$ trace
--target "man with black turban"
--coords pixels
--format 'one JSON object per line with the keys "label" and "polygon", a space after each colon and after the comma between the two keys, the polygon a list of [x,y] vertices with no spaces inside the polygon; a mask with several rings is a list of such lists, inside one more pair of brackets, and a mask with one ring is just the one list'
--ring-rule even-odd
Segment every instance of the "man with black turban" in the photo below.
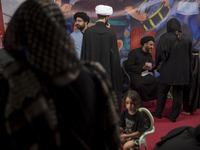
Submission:
{"label": "man with black turban", "polygon": [[77,27],[77,31],[76,29],[75,31],[70,34],[72,35],[70,35],[73,40],[75,49],[77,54],[77,56],[80,60],[81,50],[82,44],[83,34],[86,29],[87,29],[89,21],[90,21],[90,19],[86,13],[84,12],[78,12],[74,15],[75,25]]}
{"label": "man with black turban", "polygon": [[130,75],[131,81],[131,88],[135,89],[139,94],[142,100],[142,101],[146,101],[153,100],[157,98],[157,79],[153,76],[152,69],[153,65],[153,61],[151,53],[150,53],[153,48],[154,44],[154,38],[151,36],[145,36],[147,37],[143,37],[140,42],[141,43],[141,47],[133,50],[129,52],[128,57],[127,64],[126,68],[129,75]]}
{"label": "man with black turban", "polygon": [[155,42],[154,38],[151,36],[146,36],[142,38],[140,42],[141,45],[143,45],[148,42],[151,41]]}

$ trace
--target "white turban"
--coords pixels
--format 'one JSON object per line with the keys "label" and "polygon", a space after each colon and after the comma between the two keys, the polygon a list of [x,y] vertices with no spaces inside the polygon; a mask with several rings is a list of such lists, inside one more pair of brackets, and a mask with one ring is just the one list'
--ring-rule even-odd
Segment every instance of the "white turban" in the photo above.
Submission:
{"label": "white turban", "polygon": [[95,13],[100,15],[107,16],[108,16],[113,14],[113,8],[111,6],[103,5],[97,5],[95,8]]}

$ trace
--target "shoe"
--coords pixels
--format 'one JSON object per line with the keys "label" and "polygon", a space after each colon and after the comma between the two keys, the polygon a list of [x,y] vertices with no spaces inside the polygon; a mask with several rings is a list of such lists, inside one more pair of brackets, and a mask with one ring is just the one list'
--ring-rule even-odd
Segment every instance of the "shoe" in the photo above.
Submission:
{"label": "shoe", "polygon": [[191,113],[190,112],[182,111],[181,114],[186,115],[191,115]]}
{"label": "shoe", "polygon": [[155,112],[150,113],[155,117],[159,119],[163,118],[162,117],[162,115],[160,114],[158,114]]}
{"label": "shoe", "polygon": [[166,119],[167,118],[172,122],[176,122],[176,119],[172,119],[169,115],[165,115]]}

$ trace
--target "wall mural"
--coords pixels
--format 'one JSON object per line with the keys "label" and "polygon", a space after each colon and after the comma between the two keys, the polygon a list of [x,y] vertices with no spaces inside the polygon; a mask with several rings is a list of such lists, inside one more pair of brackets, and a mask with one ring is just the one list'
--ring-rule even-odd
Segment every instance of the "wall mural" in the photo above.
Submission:
{"label": "wall mural", "polygon": [[[176,17],[181,23],[183,32],[189,34],[193,40],[193,44],[195,48],[200,49],[200,15],[199,10],[200,4],[200,0],[55,0],[61,8],[66,18],[67,23],[69,31],[71,32],[75,30],[74,25],[73,15],[78,11],[82,11],[86,12],[91,19],[90,26],[96,22],[96,15],[94,11],[96,5],[100,4],[104,4],[109,5],[113,7],[114,13],[110,17],[109,23],[111,24],[111,28],[116,31],[118,41],[118,45],[121,58],[122,61],[127,58],[128,52],[136,48],[140,47],[140,39],[144,36],[150,35],[154,37],[156,41],[155,44],[156,45],[160,36],[166,31],[166,23],[168,19],[172,17]],[[155,49],[153,49],[152,53],[153,59],[155,55]]]}
{"label": "wall mural", "polygon": [[1,0],[0,3],[0,49],[3,49],[3,39],[4,31],[4,27],[3,20],[2,13]]}
{"label": "wall mural", "polygon": [[[155,47],[161,35],[166,32],[166,23],[168,19],[172,17],[176,17],[181,23],[183,32],[189,34],[193,41],[193,46],[200,50],[200,14],[199,10],[200,4],[200,0],[53,0],[58,4],[62,10],[66,19],[67,27],[69,30],[71,32],[75,30],[73,16],[77,11],[83,11],[87,13],[91,20],[89,25],[92,26],[96,21],[96,15],[94,11],[96,5],[100,4],[104,4],[109,5],[113,7],[114,13],[110,17],[109,23],[111,24],[111,28],[116,31],[118,41],[118,45],[121,58],[121,62],[122,61],[127,58],[129,51],[134,49],[140,47],[140,39],[144,36],[150,35],[155,37]],[[24,0],[1,0],[2,4],[3,15],[4,23],[8,23],[13,14],[16,9]],[[152,53],[153,59],[155,55],[155,49],[153,49]]]}

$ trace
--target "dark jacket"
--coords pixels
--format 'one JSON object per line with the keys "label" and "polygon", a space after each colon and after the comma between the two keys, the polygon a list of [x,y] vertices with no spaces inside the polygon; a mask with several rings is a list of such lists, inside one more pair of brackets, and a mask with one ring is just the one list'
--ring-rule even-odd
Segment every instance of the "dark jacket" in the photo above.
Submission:
{"label": "dark jacket", "polygon": [[195,150],[199,150],[200,148],[200,125],[199,125],[195,128],[189,126],[185,126],[177,128],[174,129],[169,132],[166,136],[162,137],[160,142],[157,143],[154,149],[155,150],[189,150],[187,149]]}
{"label": "dark jacket", "polygon": [[106,27],[106,25],[102,22],[97,22],[96,25],[89,28],[84,32],[82,47],[81,59],[83,60],[96,61],[100,63],[105,69],[111,80],[114,89],[118,91],[121,91],[122,87],[122,77],[120,61],[118,49],[117,44],[117,40],[115,32],[111,29]]}
{"label": "dark jacket", "polygon": [[[155,57],[156,63],[156,67],[158,67],[161,62],[161,67],[159,68],[160,76],[160,82],[165,84],[172,85],[187,85],[191,79],[192,78],[191,73],[192,50],[192,42],[191,38],[187,35],[181,32],[181,26],[179,21],[174,18],[167,22],[167,33],[166,33],[161,36],[156,49],[156,53]],[[178,41],[175,47],[173,48],[175,41]],[[175,31],[178,31],[178,35],[175,34]]]}
{"label": "dark jacket", "polygon": [[142,71],[144,71],[143,69],[143,65],[144,66],[146,62],[151,62],[153,65],[153,59],[151,53],[147,52],[145,52],[141,49],[143,48],[138,48],[136,49],[135,49],[129,52],[128,56],[127,69],[129,74],[133,75],[137,75],[141,76]]}

